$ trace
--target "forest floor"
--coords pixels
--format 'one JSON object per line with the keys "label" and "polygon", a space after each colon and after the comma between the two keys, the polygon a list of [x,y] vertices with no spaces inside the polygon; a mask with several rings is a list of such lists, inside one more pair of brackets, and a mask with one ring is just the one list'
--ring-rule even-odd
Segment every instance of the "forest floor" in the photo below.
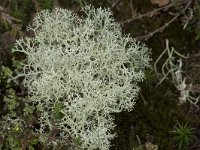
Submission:
{"label": "forest floor", "polygon": [[[30,24],[36,13],[44,9],[52,9],[56,7],[60,7],[69,9],[79,13],[84,5],[91,4],[97,7],[110,7],[116,20],[122,26],[124,34],[130,34],[130,36],[146,44],[151,49],[152,67],[146,71],[146,80],[140,84],[141,88],[140,94],[133,111],[115,114],[116,132],[117,136],[112,143],[111,150],[157,150],[173,150],[177,149],[196,150],[200,150],[200,112],[198,98],[200,94],[200,3],[196,0],[179,0],[175,1],[169,0],[77,0],[1,0],[0,5],[0,67],[1,80],[0,111],[0,149],[9,149],[13,150],[18,149],[44,149],[44,145],[40,144],[37,140],[37,136],[30,134],[37,125],[34,113],[29,115],[26,120],[30,126],[22,131],[16,126],[5,121],[5,118],[12,114],[11,118],[15,120],[15,116],[21,115],[21,109],[27,105],[20,103],[22,99],[26,98],[27,94],[25,89],[21,86],[17,85],[13,82],[9,82],[8,78],[15,74],[15,70],[20,66],[20,61],[23,61],[25,56],[15,55],[10,51],[16,40],[25,36],[31,36],[30,32],[26,31],[26,27]],[[156,61],[168,45],[166,41],[169,41],[169,50],[174,48],[177,53],[171,59],[177,67],[175,71],[170,72],[164,79],[162,69],[163,64],[170,58],[166,51],[155,67]],[[181,71],[181,81],[177,83],[173,75],[177,75],[176,71]],[[165,68],[163,72],[167,73],[171,68]],[[12,132],[4,128],[6,127],[12,128]],[[184,138],[188,138],[189,141],[184,143]],[[185,133],[183,131],[192,131],[193,132]],[[180,54],[186,56],[186,58],[181,57]],[[180,63],[181,58],[182,66]],[[156,67],[158,71],[155,71]],[[181,131],[181,133],[176,132]]]}

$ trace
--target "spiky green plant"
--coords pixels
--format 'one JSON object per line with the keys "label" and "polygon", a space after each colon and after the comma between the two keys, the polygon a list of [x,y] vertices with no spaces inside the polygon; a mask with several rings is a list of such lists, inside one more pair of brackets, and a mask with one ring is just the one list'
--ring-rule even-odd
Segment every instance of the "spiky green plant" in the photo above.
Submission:
{"label": "spiky green plant", "polygon": [[194,127],[193,129],[190,125],[189,127],[187,122],[185,125],[181,124],[178,122],[178,126],[172,131],[170,131],[174,134],[173,139],[176,144],[177,148],[180,150],[185,150],[186,148],[192,140],[192,139],[194,132]]}

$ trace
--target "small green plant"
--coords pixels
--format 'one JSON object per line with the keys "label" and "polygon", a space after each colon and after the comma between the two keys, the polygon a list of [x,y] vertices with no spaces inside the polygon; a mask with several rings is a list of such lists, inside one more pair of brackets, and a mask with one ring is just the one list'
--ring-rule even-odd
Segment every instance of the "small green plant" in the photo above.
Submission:
{"label": "small green plant", "polygon": [[183,124],[181,125],[178,121],[178,126],[172,131],[171,131],[174,135],[173,139],[176,143],[176,147],[177,146],[179,150],[185,150],[188,145],[192,140],[192,137],[194,132],[194,128],[193,128],[186,123],[184,126]]}

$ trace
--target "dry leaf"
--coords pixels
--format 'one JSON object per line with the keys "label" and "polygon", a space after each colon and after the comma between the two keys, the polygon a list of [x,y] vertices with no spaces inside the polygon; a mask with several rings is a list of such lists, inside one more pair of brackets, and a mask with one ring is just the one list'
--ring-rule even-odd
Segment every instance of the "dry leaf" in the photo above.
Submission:
{"label": "dry leaf", "polygon": [[167,5],[169,3],[170,3],[171,0],[151,0],[152,5],[153,4],[156,4],[160,7]]}

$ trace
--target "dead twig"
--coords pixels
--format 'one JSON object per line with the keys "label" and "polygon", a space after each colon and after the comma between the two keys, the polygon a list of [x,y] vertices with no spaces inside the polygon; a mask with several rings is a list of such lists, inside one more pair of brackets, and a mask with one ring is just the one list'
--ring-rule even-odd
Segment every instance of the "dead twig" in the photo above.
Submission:
{"label": "dead twig", "polygon": [[129,23],[135,20],[142,19],[144,17],[151,17],[155,15],[159,14],[160,11],[166,11],[170,8],[177,5],[181,5],[184,1],[185,3],[185,0],[179,0],[181,1],[172,2],[169,4],[163,7],[158,8],[153,10],[153,11],[148,12],[144,14],[139,15],[135,17],[135,16],[120,23],[122,25],[127,24],[125,23]]}
{"label": "dead twig", "polygon": [[135,39],[140,40],[144,39],[147,40],[151,37],[158,32],[162,31],[166,28],[180,16],[180,14],[177,14],[177,15],[173,17],[170,21],[164,24],[164,25],[157,29],[152,32],[148,33],[148,34],[136,37],[135,38]]}
{"label": "dead twig", "polygon": [[188,0],[187,5],[181,10],[183,11],[178,12],[173,18],[162,26],[152,32],[148,33],[148,34],[136,37],[135,38],[136,40],[140,40],[144,39],[147,40],[155,34],[164,30],[166,29],[164,28],[167,28],[172,22],[176,21],[177,18],[181,16],[181,15],[185,13],[185,12],[190,6],[192,2],[191,0]]}
{"label": "dead twig", "polygon": [[137,140],[140,146],[140,149],[143,150],[142,143],[138,135],[136,135]]}
{"label": "dead twig", "polygon": [[114,0],[113,4],[110,6],[113,8],[122,0]]}
{"label": "dead twig", "polygon": [[16,23],[21,23],[21,20],[18,19],[13,17],[6,13],[6,9],[2,6],[0,4],[0,22],[4,23],[8,23],[11,27],[14,21]]}

